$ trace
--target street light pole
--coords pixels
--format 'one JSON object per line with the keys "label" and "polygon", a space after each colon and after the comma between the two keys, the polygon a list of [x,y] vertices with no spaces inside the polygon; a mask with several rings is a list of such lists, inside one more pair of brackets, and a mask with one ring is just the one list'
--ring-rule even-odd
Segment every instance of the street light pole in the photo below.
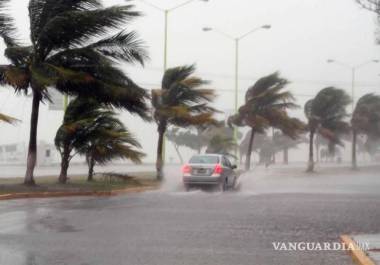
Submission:
{"label": "street light pole", "polygon": [[171,8],[165,9],[153,4],[148,1],[144,0],[139,0],[140,2],[145,4],[163,13],[164,13],[164,64],[164,70],[165,72],[168,68],[168,34],[169,14],[178,9],[186,6],[196,1],[208,2],[210,0],[190,0],[178,5]]}
{"label": "street light pole", "polygon": [[352,112],[354,112],[355,108],[355,87],[356,73],[356,69],[354,66],[352,69],[352,92],[351,90],[352,98]]}
{"label": "street light pole", "polygon": [[164,10],[165,18],[164,41],[164,71],[168,70],[167,69],[167,65],[168,51],[168,22],[169,10]]}
{"label": "street light pole", "polygon": [[235,64],[235,103],[234,101],[235,107],[235,111],[237,114],[238,108],[238,98],[239,80],[239,48],[240,42],[239,44],[239,39],[236,39],[235,42],[235,59],[236,57]]}
{"label": "street light pole", "polygon": [[[169,18],[169,14],[174,11],[180,8],[184,7],[193,2],[198,1],[208,2],[210,0],[190,0],[178,5],[168,9],[165,9],[155,5],[145,0],[141,0],[139,1],[159,11],[164,13],[164,56],[163,60],[164,74],[168,68],[168,39],[169,35],[168,30]],[[166,159],[166,139],[164,136],[163,142],[162,153],[163,161],[167,160]]]}
{"label": "street light pole", "polygon": [[[328,63],[334,63],[350,69],[351,70],[351,74],[352,80],[351,78],[352,84],[351,90],[352,100],[352,114],[354,113],[355,109],[355,89],[356,75],[356,71],[360,68],[365,66],[371,63],[379,63],[380,61],[375,59],[373,60],[367,61],[361,64],[357,65],[351,65],[344,63],[331,59],[327,60]],[[356,169],[356,150],[357,146],[356,137],[356,133],[357,132],[353,131],[352,150],[352,157],[353,169]]]}
{"label": "street light pole", "polygon": [[[238,107],[239,81],[239,38],[235,39],[235,56],[236,60],[235,61],[235,103],[234,101],[235,106],[234,111],[235,109],[235,113],[238,113]],[[233,134],[235,143],[238,143],[238,130],[235,126],[234,129]],[[238,154],[237,148],[235,148],[235,149],[235,155],[237,158]],[[240,161],[240,157],[239,156],[238,161]]]}
{"label": "street light pole", "polygon": [[351,86],[352,106],[352,112],[354,112],[355,108],[355,92],[356,74],[357,70],[369,64],[374,63],[379,63],[380,61],[375,59],[368,61],[365,62],[361,64],[355,65],[350,65],[333,59],[329,59],[328,61],[327,59],[327,63],[334,63],[344,67],[350,69],[351,73]]}
{"label": "street light pole", "polygon": [[[238,100],[239,94],[239,71],[240,41],[246,37],[261,29],[267,29],[267,30],[271,29],[271,25],[266,24],[259,27],[256,27],[246,33],[241,35],[237,37],[232,36],[225,32],[218,29],[210,28],[212,27],[204,27],[203,30],[204,32],[208,32],[212,31],[217,33],[220,35],[224,36],[224,37],[234,41],[235,47],[235,90],[234,110],[236,114],[238,112],[239,104]],[[234,140],[236,144],[238,141],[238,130],[235,126],[234,129]],[[238,152],[236,147],[235,150],[235,156],[238,156]]]}

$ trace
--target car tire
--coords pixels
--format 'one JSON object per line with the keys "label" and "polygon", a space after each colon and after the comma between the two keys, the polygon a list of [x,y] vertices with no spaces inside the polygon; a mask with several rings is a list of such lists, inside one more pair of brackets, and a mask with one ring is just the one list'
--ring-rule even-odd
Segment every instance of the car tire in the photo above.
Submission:
{"label": "car tire", "polygon": [[221,185],[220,191],[221,190],[223,192],[227,191],[228,189],[228,179],[226,178]]}

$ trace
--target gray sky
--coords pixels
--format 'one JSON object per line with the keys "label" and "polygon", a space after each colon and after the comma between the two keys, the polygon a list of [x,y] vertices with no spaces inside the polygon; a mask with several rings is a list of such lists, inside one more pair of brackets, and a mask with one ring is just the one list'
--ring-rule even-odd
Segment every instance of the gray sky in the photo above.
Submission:
{"label": "gray sky", "polygon": [[[369,12],[360,8],[353,0],[212,0],[208,3],[197,1],[170,14],[169,29],[169,66],[197,63],[199,75],[212,81],[212,87],[220,91],[216,106],[222,110],[229,110],[233,108],[233,94],[232,90],[234,86],[233,78],[234,68],[234,49],[233,42],[212,32],[204,33],[201,29],[205,26],[211,26],[237,36],[263,24],[270,24],[274,27],[268,31],[259,31],[248,37],[241,43],[240,72],[240,103],[243,98],[245,89],[260,77],[278,70],[293,83],[288,88],[298,96],[300,106],[319,90],[327,86],[334,85],[350,91],[351,81],[350,71],[337,65],[327,64],[326,59],[331,58],[351,64],[359,64],[372,59],[380,59],[380,47],[375,44],[375,16]],[[151,59],[147,64],[145,70],[137,66],[125,66],[126,71],[140,84],[147,88],[154,88],[158,86],[162,74],[163,56],[163,42],[164,18],[162,13],[136,0],[138,10],[144,11],[145,16],[135,21],[129,28],[136,29],[148,46]],[[0,88],[0,112],[11,114],[24,122],[16,127],[0,124],[1,135],[0,144],[26,141],[28,136],[31,101],[22,96],[15,96],[10,88]],[[152,162],[156,146],[156,130],[154,124],[146,124],[124,112],[122,118],[126,124],[138,137],[148,155],[147,160]],[[369,92],[378,92],[380,83],[380,65],[368,65],[358,71],[357,82],[357,97]],[[52,142],[57,128],[62,118],[62,112],[48,111],[44,105],[41,109],[39,132],[39,139]],[[27,40],[29,24],[27,10],[27,0],[14,0],[12,11],[17,18],[20,35]],[[167,9],[183,2],[179,0],[149,0],[154,4]],[[106,5],[123,4],[122,0],[106,0]],[[303,119],[302,108],[293,114]],[[0,55],[1,63],[6,63],[4,56]],[[170,156],[175,156],[173,150],[169,148]],[[0,48],[5,49],[1,43]]]}

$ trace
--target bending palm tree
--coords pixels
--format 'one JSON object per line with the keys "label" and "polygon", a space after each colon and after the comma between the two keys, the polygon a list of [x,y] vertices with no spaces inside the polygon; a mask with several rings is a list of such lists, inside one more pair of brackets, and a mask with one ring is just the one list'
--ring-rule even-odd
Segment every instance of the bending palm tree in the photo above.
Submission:
{"label": "bending palm tree", "polygon": [[320,91],[315,98],[309,101],[305,105],[305,114],[308,120],[308,127],[310,135],[309,142],[309,155],[308,172],[314,172],[314,137],[316,133],[318,133],[325,138],[329,140],[329,144],[330,150],[333,149],[336,144],[343,145],[341,139],[342,135],[349,133],[349,124],[344,121],[347,117],[346,107],[350,104],[351,100],[350,98],[344,90],[332,87],[328,87]]}
{"label": "bending palm tree", "polygon": [[78,98],[69,104],[67,111],[65,115],[64,123],[58,130],[55,140],[56,147],[60,151],[62,159],[61,167],[60,182],[64,184],[67,180],[67,170],[71,159],[77,154],[85,155],[89,168],[88,180],[93,181],[94,167],[97,163],[103,165],[115,159],[128,159],[136,163],[141,163],[141,158],[145,155],[136,149],[141,147],[138,142],[124,126],[120,120],[116,118],[116,114],[109,108],[93,100],[86,100]]}
{"label": "bending palm tree", "polygon": [[165,72],[162,82],[162,89],[153,90],[152,95],[152,104],[154,108],[154,118],[158,126],[158,131],[159,137],[158,141],[156,166],[157,174],[157,179],[162,180],[163,176],[163,152],[164,136],[168,126],[173,125],[180,127],[185,127],[217,123],[213,117],[216,110],[208,105],[215,97],[214,90],[200,88],[208,83],[208,82],[192,75],[195,71],[195,66],[184,66],[170,69]]}
{"label": "bending palm tree", "polygon": [[280,78],[278,73],[275,73],[262,78],[255,83],[256,84],[247,90],[246,97],[246,102],[239,110],[239,114],[230,117],[229,122],[237,126],[248,126],[251,128],[251,132],[246,159],[245,169],[249,171],[254,138],[256,133],[263,133],[270,127],[278,128],[286,135],[292,138],[297,138],[300,133],[304,130],[304,125],[299,119],[288,117],[287,109],[298,107],[293,103],[295,99],[290,91],[282,91],[289,83],[286,79]]}
{"label": "bending palm tree", "polygon": [[352,168],[357,170],[357,157],[356,153],[357,145],[357,138],[358,134],[362,134],[366,135],[368,139],[376,140],[380,138],[380,96],[372,94],[367,94],[360,98],[356,106],[351,120],[353,140],[352,138]]}
{"label": "bending palm tree", "polygon": [[236,157],[232,152],[236,149],[237,145],[233,137],[229,137],[225,135],[214,135],[209,142],[208,146],[206,150],[206,153],[213,154],[223,154],[229,156],[233,158],[237,158]]}
{"label": "bending palm tree", "polygon": [[[13,87],[18,91],[31,92],[33,97],[30,133],[25,184],[34,185],[34,172],[37,148],[36,143],[39,112],[39,108],[41,101],[49,99],[48,88],[54,88],[65,94],[75,95],[94,98],[101,102],[125,109],[147,119],[147,107],[144,100],[148,98],[147,92],[137,85],[117,67],[117,63],[122,61],[129,63],[137,62],[143,63],[146,57],[145,51],[135,33],[122,31],[112,36],[107,36],[106,32],[119,29],[132,19],[140,15],[132,5],[103,7],[100,0],[29,0],[30,34],[31,38],[29,46],[22,46],[13,36],[15,30],[12,19],[6,14],[6,8],[7,0],[0,0],[0,35],[4,40],[7,46],[5,54],[12,64],[0,66],[0,84],[6,84]],[[104,36],[103,40],[98,38]]]}

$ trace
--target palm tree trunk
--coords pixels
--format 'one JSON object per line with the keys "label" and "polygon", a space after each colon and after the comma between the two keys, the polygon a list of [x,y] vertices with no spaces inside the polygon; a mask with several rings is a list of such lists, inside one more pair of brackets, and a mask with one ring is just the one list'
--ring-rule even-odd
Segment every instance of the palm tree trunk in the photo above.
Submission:
{"label": "palm tree trunk", "polygon": [[68,179],[67,176],[67,174],[69,166],[70,154],[69,148],[66,144],[64,147],[64,149],[62,155],[61,166],[61,170],[59,178],[59,183],[64,184],[66,184]]}
{"label": "palm tree trunk", "polygon": [[318,139],[316,142],[316,154],[317,158],[316,156],[317,162],[318,164],[320,161],[320,150],[319,152],[320,148],[320,142]]}
{"label": "palm tree trunk", "polygon": [[94,181],[93,180],[94,173],[95,161],[91,155],[87,160],[88,164],[88,168],[89,168],[87,181],[90,182]]}
{"label": "palm tree trunk", "polygon": [[310,131],[309,148],[309,159],[307,172],[313,172],[314,170],[314,134],[315,134],[314,130],[312,130]]}
{"label": "palm tree trunk", "polygon": [[180,163],[183,164],[184,162],[183,158],[179,150],[179,149],[178,145],[174,144],[173,144],[179,159],[180,159]]}
{"label": "palm tree trunk", "polygon": [[31,186],[35,185],[34,174],[34,170],[36,165],[37,159],[37,133],[39,113],[39,107],[42,97],[40,93],[33,89],[33,93],[32,110],[30,124],[31,124],[30,131],[29,145],[28,149],[27,164],[26,172],[24,180],[24,184],[26,185]]}
{"label": "palm tree trunk", "polygon": [[251,133],[251,134],[248,148],[246,156],[246,159],[245,170],[250,170],[251,161],[251,157],[253,145],[255,133],[255,132],[252,128]]}
{"label": "palm tree trunk", "polygon": [[284,156],[284,164],[287,165],[289,164],[289,150],[288,148],[284,148],[283,154]]}
{"label": "palm tree trunk", "polygon": [[357,169],[357,134],[356,130],[353,130],[352,148],[352,169],[355,170]]}
{"label": "palm tree trunk", "polygon": [[162,123],[158,126],[159,139],[158,140],[157,152],[156,169],[156,177],[159,181],[163,180],[163,163],[164,165],[163,156],[163,151],[164,137],[166,128],[166,124]]}

